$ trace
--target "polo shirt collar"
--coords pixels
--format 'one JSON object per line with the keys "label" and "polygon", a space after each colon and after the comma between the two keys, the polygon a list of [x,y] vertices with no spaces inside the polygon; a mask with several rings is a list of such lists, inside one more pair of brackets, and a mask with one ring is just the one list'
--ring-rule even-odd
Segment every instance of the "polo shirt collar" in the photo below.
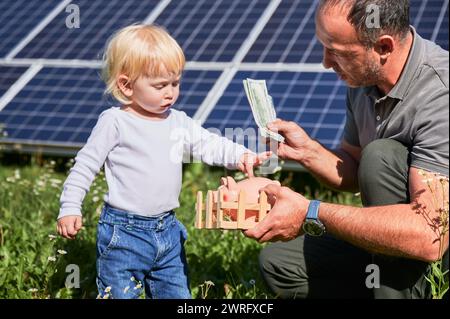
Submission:
{"label": "polo shirt collar", "polygon": [[422,62],[423,43],[423,39],[418,35],[415,29],[411,25],[411,30],[413,34],[413,43],[408,58],[401,75],[397,83],[396,84],[387,95],[392,98],[403,100],[409,89],[417,70]]}
{"label": "polo shirt collar", "polygon": [[[421,64],[422,60],[423,45],[423,40],[417,33],[414,27],[411,26],[411,31],[413,34],[413,42],[411,50],[406,63],[403,69],[401,76],[396,84],[386,96],[392,98],[402,100],[408,91],[414,77],[418,68]],[[376,86],[371,86],[369,87],[365,87],[364,90],[365,94],[374,98],[377,100],[382,98],[378,89]]]}

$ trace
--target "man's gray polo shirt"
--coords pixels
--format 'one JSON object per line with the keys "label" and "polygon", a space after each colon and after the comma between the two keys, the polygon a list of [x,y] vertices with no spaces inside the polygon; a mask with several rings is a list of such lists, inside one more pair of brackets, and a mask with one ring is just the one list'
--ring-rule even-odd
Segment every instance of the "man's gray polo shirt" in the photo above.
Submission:
{"label": "man's gray polo shirt", "polygon": [[433,43],[420,37],[413,28],[414,40],[406,65],[399,80],[392,90],[384,97],[380,95],[377,87],[357,88],[349,88],[347,94],[347,120],[343,137],[345,141],[352,145],[363,148],[372,141],[376,139],[387,138],[397,140],[410,148],[411,156],[411,166],[442,174],[448,176],[449,162],[449,53]]}

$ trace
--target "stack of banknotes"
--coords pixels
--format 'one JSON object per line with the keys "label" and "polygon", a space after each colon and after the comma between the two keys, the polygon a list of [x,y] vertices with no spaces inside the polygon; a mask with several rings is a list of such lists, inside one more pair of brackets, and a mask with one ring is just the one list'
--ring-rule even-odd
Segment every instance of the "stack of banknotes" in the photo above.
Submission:
{"label": "stack of banknotes", "polygon": [[273,139],[279,142],[284,142],[284,137],[277,133],[271,131],[267,128],[267,124],[274,121],[276,118],[276,114],[272,98],[268,93],[268,92],[265,80],[261,80],[245,79],[243,83],[246,94],[250,104],[255,121],[258,126],[263,137]]}

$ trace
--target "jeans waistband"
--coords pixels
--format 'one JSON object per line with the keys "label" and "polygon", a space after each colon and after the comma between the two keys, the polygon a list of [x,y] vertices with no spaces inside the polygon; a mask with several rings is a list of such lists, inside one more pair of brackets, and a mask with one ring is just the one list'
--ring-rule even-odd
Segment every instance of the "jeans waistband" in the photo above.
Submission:
{"label": "jeans waistband", "polygon": [[106,203],[105,203],[101,214],[99,222],[117,225],[135,226],[140,228],[149,229],[163,229],[176,221],[174,211],[172,210],[155,217],[150,217],[139,215],[135,213],[123,210],[113,207]]}

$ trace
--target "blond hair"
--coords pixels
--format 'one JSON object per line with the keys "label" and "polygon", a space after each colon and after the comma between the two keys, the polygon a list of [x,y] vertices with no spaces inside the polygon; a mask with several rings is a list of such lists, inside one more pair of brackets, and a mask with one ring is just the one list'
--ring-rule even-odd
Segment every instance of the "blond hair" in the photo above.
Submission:
{"label": "blond hair", "polygon": [[171,74],[180,75],[184,69],[185,61],[185,57],[181,48],[175,40],[170,36],[166,30],[159,26],[151,25],[135,24],[119,30],[111,37],[107,44],[103,57],[102,76],[106,84],[106,88],[105,93],[113,96],[120,102],[126,105],[132,102],[123,94],[118,85],[117,80],[121,74],[127,75],[131,84],[141,76],[155,77],[166,76]]}

